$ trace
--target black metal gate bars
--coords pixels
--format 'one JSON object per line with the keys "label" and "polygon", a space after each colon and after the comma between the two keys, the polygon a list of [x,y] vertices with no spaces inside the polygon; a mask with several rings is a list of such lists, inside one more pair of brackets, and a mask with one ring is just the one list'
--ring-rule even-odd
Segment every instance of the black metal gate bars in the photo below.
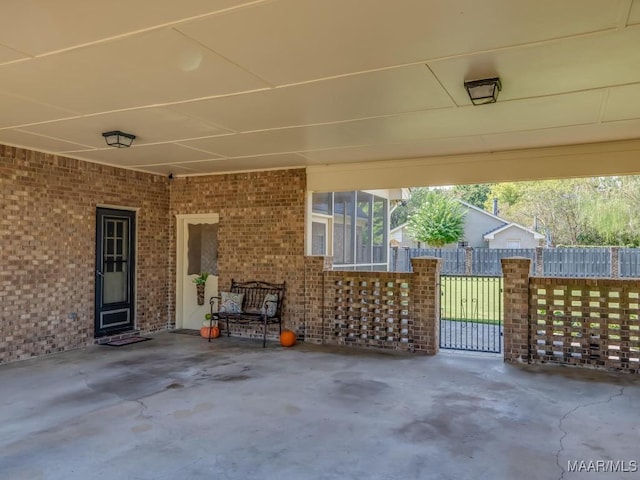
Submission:
{"label": "black metal gate bars", "polygon": [[441,297],[440,334],[440,348],[497,353],[502,353],[502,277],[492,276],[459,276],[441,275],[440,280]]}

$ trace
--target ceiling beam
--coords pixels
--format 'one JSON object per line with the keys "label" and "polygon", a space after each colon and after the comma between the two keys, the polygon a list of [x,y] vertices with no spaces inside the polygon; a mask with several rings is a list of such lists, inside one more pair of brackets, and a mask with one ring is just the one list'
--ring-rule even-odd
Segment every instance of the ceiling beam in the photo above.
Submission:
{"label": "ceiling beam", "polygon": [[346,191],[353,190],[470,184],[599,176],[640,174],[640,140],[635,140],[597,143],[545,148],[516,150],[477,154],[390,160],[307,167],[307,188],[311,191]]}

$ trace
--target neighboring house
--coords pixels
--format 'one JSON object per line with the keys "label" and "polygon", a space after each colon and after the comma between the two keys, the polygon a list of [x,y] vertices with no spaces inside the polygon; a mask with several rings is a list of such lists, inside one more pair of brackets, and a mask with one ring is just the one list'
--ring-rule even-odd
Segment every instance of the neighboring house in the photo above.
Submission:
{"label": "neighboring house", "polygon": [[418,243],[412,236],[407,227],[408,223],[404,223],[390,230],[389,239],[390,239],[389,244],[393,247],[403,247],[416,248],[418,247]]}
{"label": "neighboring house", "polygon": [[[466,210],[464,234],[460,241],[456,244],[450,244],[444,247],[454,247],[461,246],[477,248],[534,248],[540,245],[545,237],[541,234],[515,223],[506,221],[496,215],[463,201],[458,200]],[[412,236],[405,223],[390,231],[390,245],[416,248],[420,245]]]}
{"label": "neighboring house", "polygon": [[540,246],[545,238],[543,235],[514,223],[509,223],[493,231],[486,233],[483,238],[488,243],[488,248],[534,248]]}

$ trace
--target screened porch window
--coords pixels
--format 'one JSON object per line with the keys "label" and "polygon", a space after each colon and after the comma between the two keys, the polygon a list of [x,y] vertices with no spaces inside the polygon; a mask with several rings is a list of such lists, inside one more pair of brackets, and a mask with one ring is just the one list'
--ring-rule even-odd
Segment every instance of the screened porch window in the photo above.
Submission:
{"label": "screened porch window", "polygon": [[[323,234],[327,236],[332,248],[334,270],[357,270],[386,271],[388,266],[388,200],[384,198],[362,191],[314,193],[312,197],[312,255],[322,255]],[[324,224],[323,217],[329,220]]]}

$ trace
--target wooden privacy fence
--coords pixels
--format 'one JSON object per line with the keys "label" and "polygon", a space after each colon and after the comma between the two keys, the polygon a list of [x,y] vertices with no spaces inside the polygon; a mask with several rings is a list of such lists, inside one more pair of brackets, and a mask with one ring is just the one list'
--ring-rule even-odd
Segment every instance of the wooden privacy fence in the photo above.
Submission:
{"label": "wooden privacy fence", "polygon": [[610,248],[547,248],[542,250],[542,270],[541,274],[544,276],[565,277],[620,277],[619,272],[612,272],[612,252]]}
{"label": "wooden privacy fence", "polygon": [[501,275],[501,258],[521,257],[531,259],[530,274],[539,276],[583,278],[640,278],[640,249],[614,247],[568,248],[501,249],[479,248],[426,248],[416,249],[397,247],[391,247],[389,257],[390,271],[411,272],[410,258],[426,256],[442,258],[442,273],[448,275]]}
{"label": "wooden privacy fence", "polygon": [[433,248],[411,249],[407,248],[391,247],[389,258],[390,271],[399,272],[411,272],[411,259],[418,257],[433,257],[442,259],[443,268],[442,273],[452,275],[458,274],[463,276],[466,272],[467,268],[466,264],[467,260],[467,256],[465,249],[455,248]]}

